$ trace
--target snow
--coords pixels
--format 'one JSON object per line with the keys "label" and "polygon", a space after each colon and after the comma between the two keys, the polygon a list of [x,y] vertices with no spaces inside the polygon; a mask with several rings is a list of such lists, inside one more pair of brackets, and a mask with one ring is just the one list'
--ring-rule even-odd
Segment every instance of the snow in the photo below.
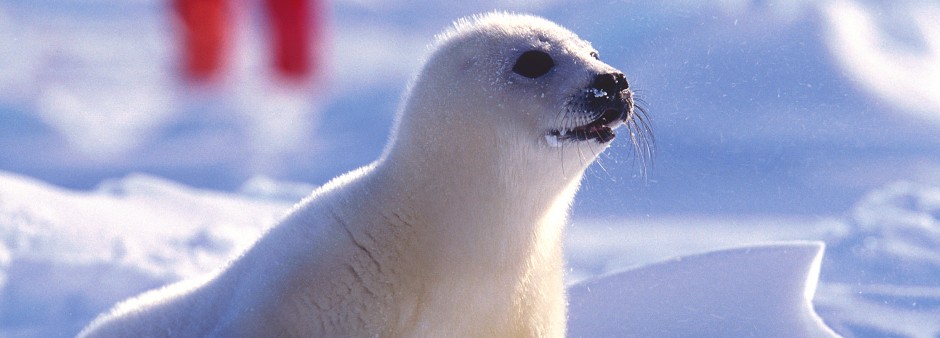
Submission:
{"label": "snow", "polygon": [[[899,183],[874,191],[861,200],[854,214],[841,219],[743,219],[665,218],[638,222],[630,219],[574,219],[565,242],[570,270],[572,336],[606,336],[613,329],[652,334],[654,328],[676,333],[712,332],[719,334],[780,333],[800,329],[820,330],[810,299],[824,322],[841,334],[860,336],[901,335],[911,337],[933,337],[940,333],[940,286],[937,282],[938,261],[913,248],[940,240],[936,231],[940,218],[936,208],[940,187]],[[119,300],[180,279],[207,274],[241,252],[311,187],[257,177],[237,193],[198,189],[142,174],[106,182],[89,192],[62,189],[24,176],[0,172],[0,336],[33,337],[70,336]],[[897,236],[895,219],[911,220],[910,226],[925,230],[914,236]],[[829,243],[824,256],[820,240]],[[817,274],[823,276],[816,289]]]}
{"label": "snow", "polygon": [[757,245],[676,258],[671,260],[580,283],[569,288],[569,337],[624,337],[628,336],[649,337],[672,336],[735,337],[759,336],[768,337],[836,337],[814,312],[811,301],[816,288],[824,245],[819,242],[783,242],[767,245]]}
{"label": "snow", "polygon": [[834,1],[825,7],[824,13],[829,24],[831,44],[844,47],[834,51],[843,66],[851,76],[873,94],[891,102],[908,108],[911,112],[930,119],[940,120],[940,98],[936,94],[940,89],[940,23],[936,19],[940,14],[940,7],[935,3],[917,7],[909,12],[914,17],[905,17],[921,34],[923,41],[921,48],[915,48],[892,41],[881,26],[873,23],[876,19],[860,5],[847,1]]}
{"label": "snow", "polygon": [[69,337],[114,302],[147,289],[209,271],[235,255],[317,184],[376,159],[386,142],[400,96],[433,36],[457,17],[495,9],[534,12],[572,29],[599,49],[602,60],[625,72],[652,119],[657,151],[650,167],[639,161],[627,137],[621,137],[588,172],[576,202],[566,242],[571,284],[631,272],[654,271],[720,249],[794,241],[817,241],[826,243],[813,305],[823,320],[840,334],[857,337],[937,337],[940,333],[940,154],[938,89],[938,5],[932,2],[865,0],[779,1],[730,0],[653,3],[590,1],[576,7],[562,1],[421,2],[348,0],[329,3],[323,74],[315,83],[293,88],[278,87],[267,75],[263,35],[255,1],[243,2],[237,13],[236,54],[223,84],[217,88],[191,88],[177,76],[172,22],[166,17],[166,0],[36,1],[0,1],[0,120],[0,337]]}
{"label": "snow", "polygon": [[908,182],[895,182],[866,194],[851,211],[845,222],[851,229],[846,235],[831,239],[828,262],[832,265],[828,278],[832,282],[821,289],[821,312],[831,312],[837,319],[829,323],[835,326],[859,331],[863,328],[875,332],[890,333],[912,337],[936,337],[940,332],[940,262],[937,249],[940,239],[940,185]]}
{"label": "snow", "polygon": [[146,176],[130,176],[122,180],[105,182],[92,192],[67,191],[25,177],[0,173],[0,288],[0,335],[11,337],[40,337],[73,336],[98,313],[129,296],[179,279],[204,273],[219,266],[253,242],[265,225],[271,223],[287,210],[291,202],[273,202],[269,199],[198,190],[164,180]]}

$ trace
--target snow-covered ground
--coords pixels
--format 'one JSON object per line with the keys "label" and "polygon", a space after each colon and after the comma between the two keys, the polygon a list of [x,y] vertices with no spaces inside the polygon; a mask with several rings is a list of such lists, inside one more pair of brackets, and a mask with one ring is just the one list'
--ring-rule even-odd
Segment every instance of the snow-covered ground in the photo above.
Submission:
{"label": "snow-covered ground", "polygon": [[[69,191],[18,175],[0,172],[0,335],[12,337],[61,337],[73,335],[95,316],[121,299],[170,282],[212,271],[245,248],[312,186],[282,183],[260,178],[246,183],[239,191],[226,193],[192,188],[171,181],[140,175],[106,182],[90,192]],[[569,230],[566,243],[571,284],[656,262],[718,249],[779,241],[816,240],[828,242],[821,268],[821,281],[813,303],[825,322],[840,333],[851,336],[870,337],[893,335],[912,337],[934,337],[940,333],[940,285],[937,278],[940,262],[935,251],[940,242],[940,185],[924,186],[899,183],[872,192],[857,205],[850,217],[825,219],[768,217],[738,218],[575,219]],[[775,267],[725,264],[719,277],[758,278],[766,271],[780,271]],[[760,293],[768,284],[750,284],[750,288],[735,289],[742,295]],[[686,281],[656,280],[656,284],[681,285]],[[705,280],[691,285],[707,285],[708,270],[697,275]],[[583,313],[578,315],[608,318],[612,315]],[[625,290],[631,290],[631,285],[620,285]],[[677,313],[684,307],[676,303]]]}
{"label": "snow-covered ground", "polygon": [[100,311],[127,295],[214,268],[244,247],[314,185],[375,159],[385,143],[400,95],[432,36],[458,17],[494,9],[530,12],[554,20],[594,43],[603,60],[624,71],[649,110],[657,142],[656,158],[644,172],[626,141],[619,139],[587,173],[566,239],[571,283],[672,257],[749,244],[783,240],[817,240],[827,243],[814,305],[827,324],[849,337],[937,337],[940,333],[940,98],[940,7],[935,2],[860,0],[780,1],[732,0],[651,2],[486,0],[473,2],[336,0],[328,3],[324,69],[315,85],[284,89],[274,85],[266,71],[265,44],[257,0],[237,1],[234,54],[223,85],[193,92],[176,73],[177,43],[165,0],[0,1],[0,336],[25,337],[70,336]]}

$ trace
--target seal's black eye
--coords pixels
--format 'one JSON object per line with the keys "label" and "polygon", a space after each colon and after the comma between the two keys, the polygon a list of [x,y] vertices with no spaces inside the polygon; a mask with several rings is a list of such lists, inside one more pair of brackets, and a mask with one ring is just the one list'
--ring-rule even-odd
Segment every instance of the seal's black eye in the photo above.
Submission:
{"label": "seal's black eye", "polygon": [[590,52],[590,56],[594,58],[599,60],[599,54],[596,52],[592,52],[594,51]]}
{"label": "seal's black eye", "polygon": [[545,52],[532,50],[534,51],[527,51],[520,56],[513,67],[513,71],[516,73],[529,78],[537,78],[549,72],[555,65],[551,57]]}

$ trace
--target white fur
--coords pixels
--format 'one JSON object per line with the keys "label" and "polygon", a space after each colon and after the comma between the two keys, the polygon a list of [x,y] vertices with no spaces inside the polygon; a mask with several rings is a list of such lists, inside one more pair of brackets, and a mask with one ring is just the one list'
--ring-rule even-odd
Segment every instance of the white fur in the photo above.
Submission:
{"label": "white fur", "polygon": [[[544,136],[547,129],[567,124],[564,101],[590,85],[594,75],[615,70],[591,57],[591,46],[560,26],[536,17],[494,13],[459,21],[438,38],[420,74],[412,83],[397,122],[394,135],[380,160],[331,181],[300,203],[250,249],[216,274],[198,281],[184,281],[125,302],[93,322],[80,336],[375,336],[564,336],[566,309],[561,239],[569,207],[584,170],[608,144],[581,142],[550,146]],[[534,80],[511,72],[516,57],[531,48],[549,52],[557,64],[551,72]]]}

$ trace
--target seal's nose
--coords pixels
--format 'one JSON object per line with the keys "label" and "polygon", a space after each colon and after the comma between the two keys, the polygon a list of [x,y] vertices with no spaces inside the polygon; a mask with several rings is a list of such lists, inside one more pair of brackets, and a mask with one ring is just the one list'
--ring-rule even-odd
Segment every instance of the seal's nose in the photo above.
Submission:
{"label": "seal's nose", "polygon": [[612,94],[620,92],[629,88],[629,85],[624,74],[619,72],[612,73],[600,74],[595,77],[592,87],[603,91],[609,94]]}

